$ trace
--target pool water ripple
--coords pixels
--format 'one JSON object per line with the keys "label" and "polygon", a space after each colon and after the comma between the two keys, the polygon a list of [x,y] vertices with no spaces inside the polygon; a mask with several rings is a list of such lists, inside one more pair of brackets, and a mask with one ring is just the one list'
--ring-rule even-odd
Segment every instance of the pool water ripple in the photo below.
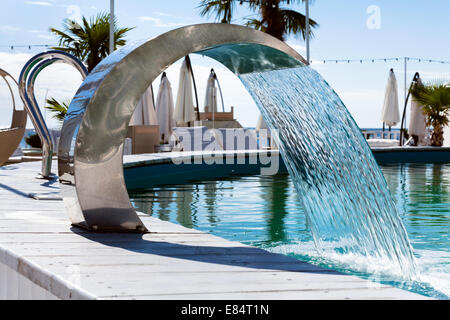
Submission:
{"label": "pool water ripple", "polygon": [[323,256],[314,247],[309,227],[301,204],[298,198],[291,179],[288,175],[235,177],[216,181],[195,181],[190,185],[157,186],[144,190],[129,190],[130,196],[137,209],[164,220],[217,235],[221,237],[292,256],[298,259],[384,283],[390,284],[416,292],[439,298],[447,298],[450,294],[450,165],[415,165],[401,164],[381,167],[412,245],[420,271],[420,281],[410,282],[399,280],[387,270],[379,269],[380,263],[371,264],[360,261],[356,264],[357,256],[339,254]]}

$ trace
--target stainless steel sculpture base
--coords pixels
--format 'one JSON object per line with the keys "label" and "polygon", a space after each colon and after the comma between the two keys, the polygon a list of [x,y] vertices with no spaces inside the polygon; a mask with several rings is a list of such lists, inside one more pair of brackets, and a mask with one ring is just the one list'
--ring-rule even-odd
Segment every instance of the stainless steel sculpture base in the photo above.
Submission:
{"label": "stainless steel sculpture base", "polygon": [[122,162],[124,141],[126,137],[129,121],[140,98],[156,77],[172,64],[190,53],[197,53],[208,56],[222,63],[237,75],[250,72],[303,66],[307,63],[298,53],[283,42],[264,33],[246,27],[224,24],[201,24],[180,28],[166,33],[153,39],[124,47],[116,51],[101,62],[86,78],[72,101],[65,119],[61,135],[58,156],[59,176],[64,200],[72,222],[93,231],[104,232],[147,232],[146,228],[138,217],[130,202],[124,181]]}

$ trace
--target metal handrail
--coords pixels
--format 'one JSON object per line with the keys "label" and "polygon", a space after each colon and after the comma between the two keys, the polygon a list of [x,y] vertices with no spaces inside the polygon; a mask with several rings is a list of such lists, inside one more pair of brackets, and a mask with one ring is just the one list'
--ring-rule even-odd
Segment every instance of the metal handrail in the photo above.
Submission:
{"label": "metal handrail", "polygon": [[42,142],[42,149],[43,153],[42,160],[42,167],[40,177],[46,179],[52,179],[51,168],[53,149],[53,143],[47,126],[35,98],[34,91],[34,85],[36,78],[43,69],[56,62],[63,62],[74,66],[80,73],[83,79],[87,76],[88,72],[83,63],[76,57],[66,52],[55,50],[51,50],[45,52],[39,53],[32,57],[24,66],[21,71],[18,82],[19,86],[19,94],[24,103],[24,107],[31,119],[35,129]]}

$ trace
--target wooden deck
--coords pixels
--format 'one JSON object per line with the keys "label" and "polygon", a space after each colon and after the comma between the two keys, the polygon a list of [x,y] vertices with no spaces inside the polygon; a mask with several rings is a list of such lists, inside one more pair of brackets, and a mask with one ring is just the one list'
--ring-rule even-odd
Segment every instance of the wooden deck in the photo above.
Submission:
{"label": "wooden deck", "polygon": [[[50,196],[59,194],[58,182],[34,179],[40,168],[40,162],[30,162],[0,167],[0,265],[5,270],[14,271],[35,285],[49,298],[76,299],[329,299],[424,299],[425,297],[399,289],[373,283],[359,278],[320,268],[282,255],[276,254],[163,221],[142,214],[142,219],[151,232],[145,235],[93,234],[71,227],[65,213],[63,202],[56,200],[35,200],[29,197],[29,193],[45,194]],[[0,275],[0,296],[8,296],[11,279]],[[19,286],[12,296],[18,298],[34,297],[29,290]]]}

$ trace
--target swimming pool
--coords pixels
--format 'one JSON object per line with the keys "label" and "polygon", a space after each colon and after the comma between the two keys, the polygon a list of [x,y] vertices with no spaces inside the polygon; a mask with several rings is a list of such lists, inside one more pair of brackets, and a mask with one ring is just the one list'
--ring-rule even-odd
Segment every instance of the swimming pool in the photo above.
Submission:
{"label": "swimming pool", "polygon": [[420,281],[408,283],[398,279],[386,270],[348,254],[321,255],[315,250],[307,222],[290,177],[285,174],[273,176],[233,176],[225,179],[210,181],[194,181],[190,184],[159,186],[153,186],[144,190],[129,190],[130,198],[138,210],[151,214],[158,218],[214,234],[218,236],[291,256],[318,265],[368,278],[376,282],[387,283],[433,297],[446,298],[450,295],[450,209],[450,165],[430,164],[421,165],[405,164],[382,166],[381,167],[408,233],[420,270]]}

